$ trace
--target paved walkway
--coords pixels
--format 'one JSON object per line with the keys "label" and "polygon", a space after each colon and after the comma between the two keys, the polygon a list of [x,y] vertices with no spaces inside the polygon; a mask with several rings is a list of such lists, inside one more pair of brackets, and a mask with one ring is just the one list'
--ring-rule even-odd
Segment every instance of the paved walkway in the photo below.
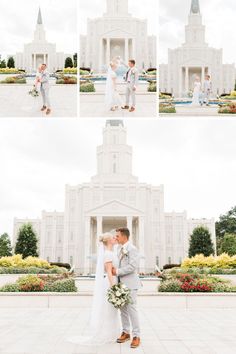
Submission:
{"label": "paved walkway", "polygon": [[[102,93],[98,93],[94,94],[90,93],[91,94],[80,94],[80,117],[100,117],[119,118],[117,117],[125,118],[148,117],[157,117],[157,101],[156,94],[144,94],[140,93],[136,95],[136,99],[137,103],[136,107],[136,111],[130,113],[129,111],[120,109],[114,112],[109,111],[107,112],[105,108],[104,101],[104,96]],[[121,95],[122,100],[124,101],[124,95]]]}
{"label": "paved walkway", "polygon": [[236,310],[228,309],[221,310],[217,309],[191,310],[163,310],[150,307],[140,309],[140,314],[142,326],[142,344],[140,348],[134,350],[129,348],[129,342],[121,345],[115,343],[97,348],[93,347],[81,346],[67,342],[67,338],[73,336],[82,334],[88,320],[89,314],[89,308],[76,309],[0,309],[0,354],[7,354],[125,354],[133,353],[140,354],[235,354],[236,342]]}
{"label": "paved walkway", "polygon": [[50,97],[52,108],[52,113],[48,116],[47,116],[39,110],[42,106],[42,101],[41,96],[35,98],[27,94],[32,87],[31,85],[11,85],[13,84],[4,85],[0,84],[0,117],[39,117],[43,118],[60,117],[76,117],[77,113],[77,85],[52,85],[50,89]]}

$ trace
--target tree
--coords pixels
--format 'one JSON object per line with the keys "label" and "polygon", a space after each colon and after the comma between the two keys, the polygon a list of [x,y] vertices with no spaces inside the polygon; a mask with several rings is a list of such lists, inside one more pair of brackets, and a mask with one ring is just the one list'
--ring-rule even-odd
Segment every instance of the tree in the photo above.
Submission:
{"label": "tree", "polygon": [[201,226],[194,228],[193,232],[190,237],[189,256],[189,257],[193,257],[198,254],[203,254],[204,256],[208,256],[212,254],[214,254],[214,247],[213,243],[211,239],[211,235],[208,229],[202,226]]}
{"label": "tree", "polygon": [[69,68],[67,67],[72,68],[73,66],[73,62],[71,58],[72,57],[67,57],[65,61],[65,68]]}
{"label": "tree", "polygon": [[37,236],[31,224],[29,223],[25,223],[27,224],[23,224],[21,228],[19,229],[15,248],[15,253],[17,254],[21,254],[23,258],[25,258],[29,256],[33,256],[37,257],[38,256],[37,247]]}
{"label": "tree", "polygon": [[4,60],[2,60],[0,64],[0,68],[6,68],[6,61]]}
{"label": "tree", "polygon": [[12,254],[12,251],[11,242],[8,234],[6,233],[5,233],[0,236],[0,257],[9,256],[13,255]]}
{"label": "tree", "polygon": [[231,256],[236,255],[236,234],[232,234],[226,233],[223,238],[222,241],[221,246],[220,253],[227,253]]}
{"label": "tree", "polygon": [[220,216],[219,219],[220,220],[216,222],[216,232],[217,246],[217,250],[221,251],[220,250],[221,248],[221,244],[226,233],[231,234],[236,234],[236,207],[232,207],[226,214]]}
{"label": "tree", "polygon": [[76,52],[73,56],[74,66],[76,69],[77,67],[77,54]]}
{"label": "tree", "polygon": [[9,57],[8,61],[7,62],[7,67],[10,68],[15,68],[15,64],[14,59],[13,57]]}

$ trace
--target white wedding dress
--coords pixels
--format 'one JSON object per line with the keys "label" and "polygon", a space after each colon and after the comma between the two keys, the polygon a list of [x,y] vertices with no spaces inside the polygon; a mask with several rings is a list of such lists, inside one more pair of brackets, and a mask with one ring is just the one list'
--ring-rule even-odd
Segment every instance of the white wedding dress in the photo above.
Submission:
{"label": "white wedding dress", "polygon": [[[90,324],[83,335],[69,338],[68,341],[74,343],[82,345],[91,346],[96,345],[94,346],[102,345],[116,341],[116,340],[120,334],[120,320],[118,310],[114,308],[114,306],[109,303],[107,299],[107,291],[110,286],[108,278],[104,273],[105,271],[104,266],[106,262],[112,262],[115,268],[118,266],[118,258],[115,252],[113,251],[104,250],[104,246],[100,244],[99,248],[97,266],[96,272],[95,285],[93,297],[93,302],[90,320]],[[117,283],[117,277],[114,277],[114,283]]]}
{"label": "white wedding dress", "polygon": [[201,87],[201,83],[199,81],[195,81],[194,83],[193,98],[191,105],[195,106],[199,106],[200,104]]}
{"label": "white wedding dress", "polygon": [[117,76],[117,75],[114,70],[113,71],[110,65],[109,65],[106,82],[105,95],[105,103],[107,110],[111,110],[110,109],[117,106],[118,107],[122,106],[122,101],[120,95],[116,89],[116,88],[114,85],[114,78],[116,82]]}

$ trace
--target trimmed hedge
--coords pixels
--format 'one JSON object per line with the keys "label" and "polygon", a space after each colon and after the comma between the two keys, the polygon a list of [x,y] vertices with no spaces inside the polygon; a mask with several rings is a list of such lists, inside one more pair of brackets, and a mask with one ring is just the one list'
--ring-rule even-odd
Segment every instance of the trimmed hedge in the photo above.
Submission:
{"label": "trimmed hedge", "polygon": [[80,85],[80,92],[95,92],[95,87],[93,82],[87,81],[89,82],[81,82]]}
{"label": "trimmed hedge", "polygon": [[0,274],[61,274],[67,272],[67,269],[63,267],[60,267],[54,266],[50,268],[49,269],[36,267],[30,267],[26,268],[22,267],[0,267]]}
{"label": "trimmed hedge", "polygon": [[62,280],[58,280],[50,284],[46,284],[44,290],[46,292],[77,292],[77,288],[75,284],[75,280],[73,279],[64,279]]}

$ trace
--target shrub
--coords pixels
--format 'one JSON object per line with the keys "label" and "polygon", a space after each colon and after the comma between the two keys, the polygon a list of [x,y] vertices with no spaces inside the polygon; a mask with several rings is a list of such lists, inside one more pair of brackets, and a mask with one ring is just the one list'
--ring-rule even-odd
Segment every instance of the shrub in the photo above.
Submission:
{"label": "shrub", "polygon": [[68,263],[54,262],[50,262],[50,265],[53,266],[62,267],[67,269],[68,270],[69,270],[71,269],[71,265]]}
{"label": "shrub", "polygon": [[44,289],[45,283],[42,279],[35,275],[28,275],[26,276],[20,277],[17,281],[18,287],[19,285],[19,290],[25,292],[36,292],[41,291]]}
{"label": "shrub", "polygon": [[77,68],[71,68],[67,67],[69,68],[64,68],[63,71],[64,74],[72,74],[76,75],[77,73]]}
{"label": "shrub", "polygon": [[80,85],[80,92],[95,92],[95,87],[93,82],[88,81],[86,82],[81,82]]}
{"label": "shrub", "polygon": [[89,75],[90,73],[90,71],[86,70],[81,70],[80,68],[80,75],[83,75],[81,76],[85,75]]}
{"label": "shrub", "polygon": [[156,92],[156,82],[149,82],[148,91],[149,92]]}
{"label": "shrub", "polygon": [[6,284],[0,288],[0,292],[18,292],[20,291],[19,288],[18,284],[16,283],[14,284]]}
{"label": "shrub", "polygon": [[205,256],[201,254],[193,257],[184,259],[184,260],[181,265],[182,268],[202,267],[217,268],[225,269],[226,268],[236,268],[236,256],[234,256],[230,257],[228,254],[224,253],[216,257],[212,256],[205,257]]}
{"label": "shrub", "polygon": [[5,257],[0,258],[0,267],[14,267],[18,268],[31,267],[45,268],[47,269],[51,268],[50,263],[45,260],[35,257],[30,256],[23,259],[22,256],[23,255],[18,254],[17,255]]}
{"label": "shrub", "polygon": [[182,266],[179,264],[167,264],[163,266],[163,270],[170,269]]}
{"label": "shrub", "polygon": [[49,292],[77,292],[77,288],[75,284],[75,280],[73,279],[64,279],[62,280],[58,280],[54,282],[50,283],[47,283],[45,286],[44,291]]}
{"label": "shrub", "polygon": [[58,267],[54,266],[48,269],[46,268],[35,267],[31,266],[33,267],[0,267],[0,274],[62,274],[67,272],[67,270],[66,268]]}

